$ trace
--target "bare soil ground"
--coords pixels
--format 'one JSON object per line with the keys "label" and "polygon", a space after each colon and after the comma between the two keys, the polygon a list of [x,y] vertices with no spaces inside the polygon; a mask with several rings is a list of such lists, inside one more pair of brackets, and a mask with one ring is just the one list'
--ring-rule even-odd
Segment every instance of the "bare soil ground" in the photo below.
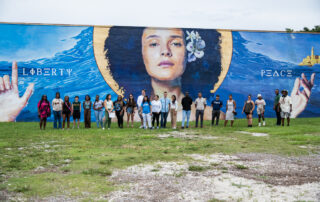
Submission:
{"label": "bare soil ground", "polygon": [[207,156],[195,154],[189,155],[192,159],[187,162],[159,162],[152,165],[136,165],[123,170],[118,170],[114,172],[111,178],[114,183],[124,188],[114,192],[105,197],[111,201],[205,201],[214,200],[237,201],[320,201],[320,156],[296,157],[284,157],[275,155],[250,153],[252,154],[240,154],[232,156],[220,154]]}

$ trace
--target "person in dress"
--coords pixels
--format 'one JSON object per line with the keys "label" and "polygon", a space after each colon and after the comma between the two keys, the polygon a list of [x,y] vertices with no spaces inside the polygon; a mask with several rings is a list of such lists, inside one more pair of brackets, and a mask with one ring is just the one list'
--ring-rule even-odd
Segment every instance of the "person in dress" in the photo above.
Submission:
{"label": "person in dress", "polygon": [[67,121],[67,127],[69,130],[70,126],[70,118],[72,110],[71,107],[71,103],[69,101],[69,96],[65,96],[64,98],[63,107],[62,113],[63,119],[63,124],[62,128],[64,131],[65,125],[66,119]]}
{"label": "person in dress", "polygon": [[105,97],[107,98],[104,100],[105,116],[105,120],[103,130],[108,126],[108,130],[110,129],[111,125],[111,121],[112,117],[110,117],[111,114],[114,108],[113,103],[111,100],[111,94],[109,94]]}
{"label": "person in dress", "polygon": [[245,113],[246,115],[247,120],[248,124],[248,127],[252,127],[252,115],[255,108],[255,105],[252,99],[251,100],[251,95],[248,95],[248,97],[247,101],[245,101],[243,108],[242,113]]}
{"label": "person in dress", "polygon": [[129,127],[129,123],[131,119],[131,125],[132,129],[134,125],[134,120],[135,110],[137,106],[132,93],[131,95],[130,93],[129,97],[128,102],[127,101],[125,108],[126,106],[127,120],[127,127]]}
{"label": "person in dress", "polygon": [[92,104],[91,99],[89,95],[86,95],[85,97],[85,101],[83,103],[84,112],[84,116],[85,128],[91,128],[91,108]]}
{"label": "person in dress", "polygon": [[46,126],[47,118],[48,117],[51,115],[50,102],[48,100],[46,95],[43,95],[40,101],[39,101],[37,106],[38,110],[38,115],[40,119],[40,130],[45,130]]}
{"label": "person in dress", "polygon": [[258,96],[258,98],[255,102],[256,106],[257,106],[258,122],[259,122],[258,125],[260,128],[261,124],[261,118],[263,122],[263,126],[265,126],[266,125],[264,115],[266,103],[264,99],[263,99],[261,94],[258,94],[257,98]]}
{"label": "person in dress", "polygon": [[143,101],[141,105],[143,118],[143,123],[144,129],[152,129],[151,121],[152,111],[152,106],[149,100],[148,96],[144,96],[144,97]]}
{"label": "person in dress", "polygon": [[72,104],[72,109],[73,123],[73,127],[74,129],[77,121],[77,128],[79,129],[80,122],[81,106],[81,102],[79,102],[79,96],[75,96],[75,99],[73,103]]}
{"label": "person in dress", "polygon": [[146,90],[143,89],[141,92],[141,95],[137,98],[138,114],[140,118],[141,124],[140,128],[143,128],[143,122],[144,124],[143,120],[142,111],[141,105],[146,94]]}
{"label": "person in dress", "polygon": [[159,121],[161,109],[162,105],[161,107],[161,101],[160,103],[159,96],[157,95],[155,95],[155,97],[153,101],[151,102],[152,108],[152,127],[155,128],[155,121],[156,123],[156,128],[159,129]]}
{"label": "person in dress", "polygon": [[287,119],[287,126],[291,125],[290,124],[290,118],[292,110],[292,101],[290,96],[288,96],[288,91],[284,89],[281,93],[282,93],[282,96],[279,101],[280,105],[281,113],[281,123],[283,127],[284,125],[285,119]]}
{"label": "person in dress", "polygon": [[196,126],[195,126],[197,129],[198,125],[198,121],[200,117],[200,124],[202,129],[203,127],[203,121],[204,113],[206,106],[206,99],[202,97],[202,93],[200,92],[198,93],[198,97],[195,101],[196,113]]}
{"label": "person in dress", "polygon": [[173,95],[171,97],[170,107],[171,106],[170,112],[171,118],[171,123],[172,129],[176,129],[177,115],[178,107],[178,103],[176,99],[176,97],[177,96]]}
{"label": "person in dress", "polygon": [[234,121],[234,117],[236,113],[236,104],[235,99],[234,101],[231,94],[230,94],[226,104],[226,117],[224,125],[225,127],[230,119],[231,125],[232,128]]}
{"label": "person in dress", "polygon": [[93,107],[95,116],[97,127],[98,128],[99,128],[99,124],[102,129],[103,125],[103,101],[101,100],[100,99],[99,95],[96,95],[95,102],[94,100]]}

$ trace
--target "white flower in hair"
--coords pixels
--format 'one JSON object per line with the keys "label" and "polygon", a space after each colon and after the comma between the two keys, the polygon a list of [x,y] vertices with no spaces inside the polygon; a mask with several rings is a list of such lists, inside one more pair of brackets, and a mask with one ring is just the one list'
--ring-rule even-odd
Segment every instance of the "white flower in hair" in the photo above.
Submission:
{"label": "white flower in hair", "polygon": [[205,41],[201,39],[201,37],[198,32],[191,31],[191,32],[186,31],[187,35],[186,39],[187,41],[190,40],[187,44],[186,49],[187,47],[188,55],[188,62],[192,62],[196,60],[198,58],[202,58],[204,55]]}

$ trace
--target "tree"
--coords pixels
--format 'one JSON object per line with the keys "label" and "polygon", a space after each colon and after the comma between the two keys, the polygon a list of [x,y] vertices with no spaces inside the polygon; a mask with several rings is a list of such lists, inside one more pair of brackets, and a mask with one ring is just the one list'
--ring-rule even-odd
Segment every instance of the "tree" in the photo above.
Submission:
{"label": "tree", "polygon": [[[320,34],[320,25],[315,25],[314,28],[310,29],[308,27],[304,27],[303,30],[299,30],[302,32],[319,32]],[[294,32],[294,30],[290,28],[286,28],[286,30],[285,28],[286,32],[290,33]]]}

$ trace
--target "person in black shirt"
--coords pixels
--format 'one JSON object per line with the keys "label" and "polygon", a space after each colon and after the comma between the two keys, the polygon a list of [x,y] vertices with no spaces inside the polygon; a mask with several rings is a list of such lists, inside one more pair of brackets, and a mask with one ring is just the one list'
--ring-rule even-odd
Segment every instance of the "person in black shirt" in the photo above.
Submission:
{"label": "person in black shirt", "polygon": [[189,120],[191,112],[191,108],[192,102],[193,102],[191,97],[190,97],[188,92],[186,92],[184,97],[181,102],[183,108],[182,121],[182,127],[180,128],[184,129],[185,119],[186,117],[187,119],[186,128],[190,127],[189,126]]}
{"label": "person in black shirt", "polygon": [[123,101],[123,99],[121,95],[119,95],[117,99],[118,100],[114,102],[114,107],[115,111],[118,121],[118,126],[119,128],[123,128],[123,118],[124,114],[125,104]]}
{"label": "person in black shirt", "polygon": [[211,124],[213,127],[215,118],[216,120],[216,124],[217,126],[219,122],[220,112],[221,107],[222,109],[223,103],[220,99],[220,96],[218,95],[216,95],[216,99],[211,102],[212,110],[212,120]]}

